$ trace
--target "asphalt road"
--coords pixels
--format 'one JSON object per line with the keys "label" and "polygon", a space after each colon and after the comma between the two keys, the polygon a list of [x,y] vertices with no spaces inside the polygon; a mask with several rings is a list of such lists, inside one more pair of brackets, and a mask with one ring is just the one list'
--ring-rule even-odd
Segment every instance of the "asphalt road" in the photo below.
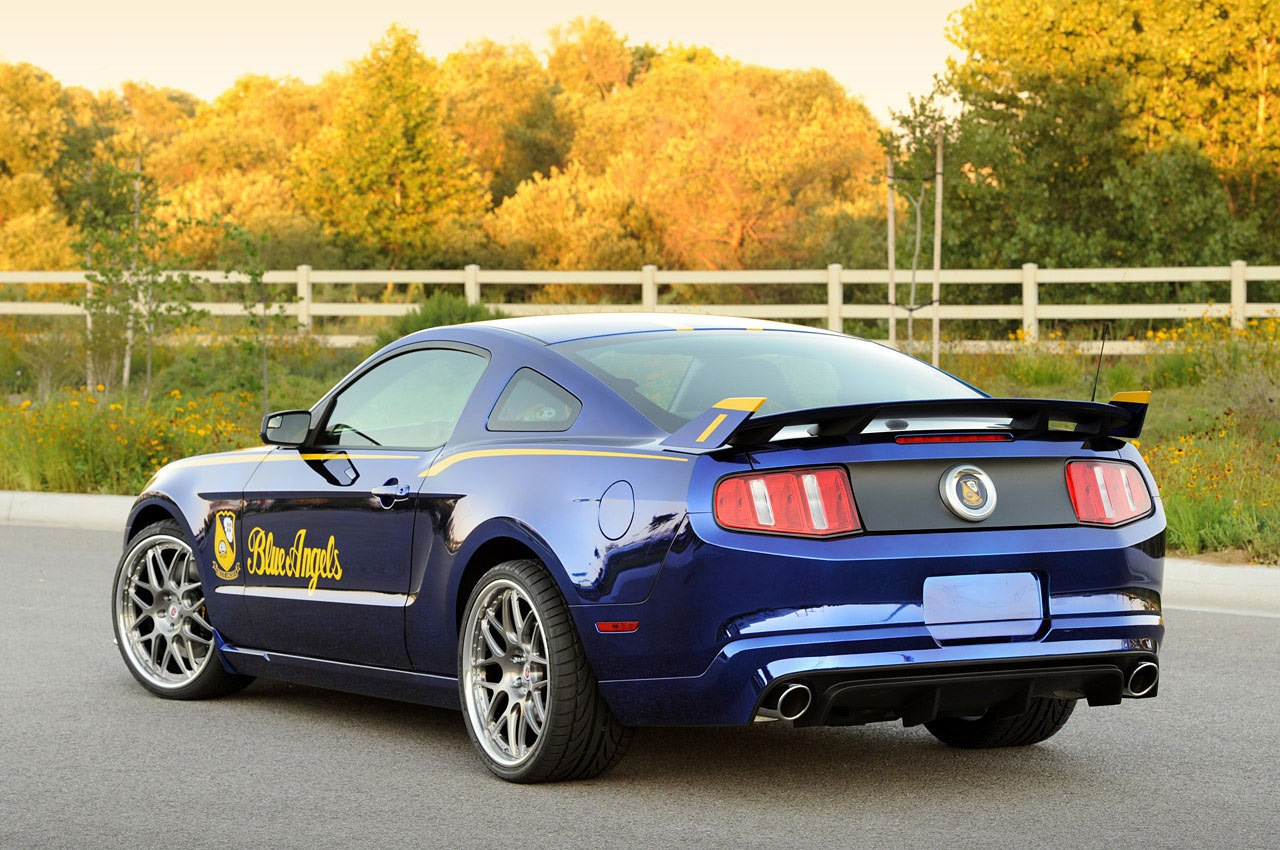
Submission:
{"label": "asphalt road", "polygon": [[594,782],[522,788],[495,780],[481,767],[454,712],[261,681],[234,697],[197,704],[159,700],[134,683],[118,655],[109,624],[109,585],[120,542],[116,534],[0,526],[0,846],[7,847],[517,847],[915,847],[1280,847],[1280,620],[1172,610],[1159,699],[1109,708],[1080,708],[1065,729],[1047,743],[1030,749],[968,752],[944,748],[923,730],[883,724],[859,728],[794,730],[782,722],[739,729],[642,729],[621,767]]}

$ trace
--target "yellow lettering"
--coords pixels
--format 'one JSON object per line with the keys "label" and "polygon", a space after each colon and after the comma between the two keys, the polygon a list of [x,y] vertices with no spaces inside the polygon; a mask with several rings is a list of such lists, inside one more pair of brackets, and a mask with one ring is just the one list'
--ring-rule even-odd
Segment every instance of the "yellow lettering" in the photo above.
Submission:
{"label": "yellow lettering", "polygon": [[307,529],[299,529],[288,551],[274,544],[274,534],[256,526],[248,533],[246,570],[249,574],[279,576],[306,579],[309,594],[314,592],[320,577],[341,581],[343,573],[339,560],[339,550],[333,535],[329,535],[326,547],[308,547],[306,543]]}

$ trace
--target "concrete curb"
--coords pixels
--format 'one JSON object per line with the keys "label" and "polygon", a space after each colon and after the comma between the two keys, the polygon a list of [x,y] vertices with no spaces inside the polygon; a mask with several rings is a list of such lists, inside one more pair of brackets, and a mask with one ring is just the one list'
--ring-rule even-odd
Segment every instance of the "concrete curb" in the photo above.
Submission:
{"label": "concrete curb", "polygon": [[1162,603],[1167,607],[1272,617],[1280,617],[1280,568],[1252,566],[1227,566],[1180,558],[1166,558]]}
{"label": "concrete curb", "polygon": [[[1280,568],[1217,565],[1195,560],[1169,557],[1166,561],[1163,602],[1167,607],[1280,618]],[[134,499],[126,496],[0,491],[0,524],[7,524],[114,531],[122,534]]]}
{"label": "concrete curb", "polygon": [[128,496],[25,492],[21,491],[0,491],[0,523],[9,524],[114,531],[123,534],[130,509],[135,499]]}

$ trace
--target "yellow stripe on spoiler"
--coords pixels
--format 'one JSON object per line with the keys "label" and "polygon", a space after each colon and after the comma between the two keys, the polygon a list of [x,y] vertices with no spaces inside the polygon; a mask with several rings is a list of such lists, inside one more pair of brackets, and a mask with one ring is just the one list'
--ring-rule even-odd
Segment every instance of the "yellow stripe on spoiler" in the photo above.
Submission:
{"label": "yellow stripe on spoiler", "polygon": [[723,399],[712,407],[719,410],[726,410],[741,411],[753,413],[759,410],[768,399],[764,397],[735,397]]}
{"label": "yellow stripe on spoiler", "polygon": [[723,399],[688,422],[663,441],[663,445],[675,448],[698,449],[719,448],[738,427],[767,402],[766,397],[732,397]]}
{"label": "yellow stripe on spoiler", "polygon": [[1150,404],[1151,391],[1124,391],[1115,393],[1110,400],[1112,402],[1124,402],[1142,404]]}

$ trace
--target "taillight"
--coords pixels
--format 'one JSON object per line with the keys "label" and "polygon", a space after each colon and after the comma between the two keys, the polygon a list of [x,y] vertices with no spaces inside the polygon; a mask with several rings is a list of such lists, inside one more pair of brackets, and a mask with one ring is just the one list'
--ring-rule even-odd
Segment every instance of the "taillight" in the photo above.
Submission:
{"label": "taillight", "polygon": [[854,532],[861,530],[847,473],[841,468],[812,468],[737,475],[725,478],[717,485],[714,502],[715,518],[723,527],[780,534],[823,537]]}
{"label": "taillight", "polygon": [[1116,525],[1147,515],[1152,509],[1151,496],[1139,471],[1130,464],[1111,461],[1081,460],[1067,462],[1066,467],[1066,482],[1075,513],[1080,522],[1105,525]]}

